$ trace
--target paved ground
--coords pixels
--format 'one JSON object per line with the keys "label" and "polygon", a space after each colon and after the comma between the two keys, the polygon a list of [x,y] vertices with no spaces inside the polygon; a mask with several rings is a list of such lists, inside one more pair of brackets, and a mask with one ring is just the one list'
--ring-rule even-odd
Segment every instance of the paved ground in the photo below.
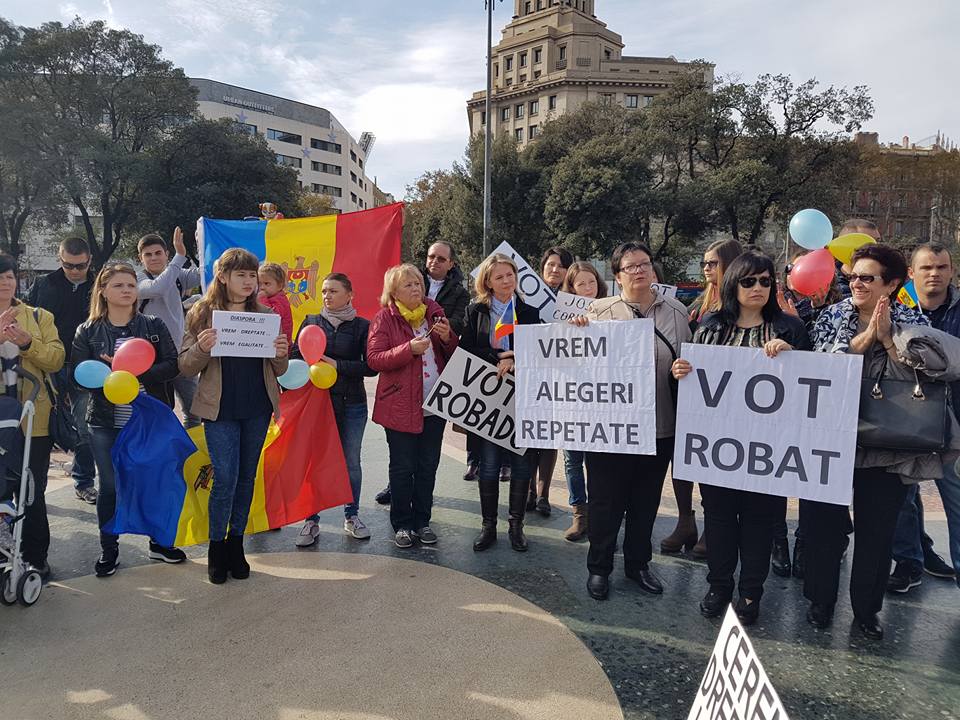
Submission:
{"label": "paved ground", "polygon": [[[656,568],[668,588],[662,597],[646,596],[615,570],[611,600],[597,604],[584,593],[586,546],[562,540],[570,516],[560,507],[551,519],[529,519],[530,553],[513,553],[505,537],[487,553],[472,553],[471,543],[479,524],[476,485],[462,481],[462,437],[449,433],[437,486],[434,525],[441,539],[437,547],[402,551],[393,546],[387,511],[372,502],[386,475],[387,454],[382,429],[370,424],[365,445],[362,516],[374,531],[371,541],[358,542],[342,534],[340,510],[322,514],[322,535],[314,548],[294,551],[295,527],[254,537],[247,545],[264,563],[248,582],[216,587],[202,582],[203,564],[174,567],[148,565],[143,538],[124,538],[121,569],[115,578],[99,581],[88,577],[98,551],[94,509],[75,500],[67,480],[54,477],[48,498],[53,534],[54,583],[32,609],[0,608],[0,693],[30,689],[41,676],[47,690],[78,693],[70,704],[37,703],[37,715],[17,714],[17,704],[4,701],[4,717],[186,717],[180,708],[155,709],[170,689],[136,680],[135,689],[146,697],[145,712],[124,699],[127,683],[106,690],[82,681],[85,660],[97,680],[123,671],[131,657],[136,674],[162,673],[181,661],[191,667],[192,678],[229,704],[249,696],[251,678],[284,694],[292,686],[305,693],[302,707],[277,697],[272,713],[232,712],[231,717],[380,719],[416,717],[563,718],[551,708],[563,707],[582,718],[609,717],[604,693],[581,649],[546,618],[554,618],[582,641],[601,665],[627,720],[685,718],[720,624],[700,617],[696,604],[706,590],[704,565],[683,557],[656,557]],[[851,612],[843,597],[832,630],[818,632],[807,626],[799,581],[770,577],[759,624],[749,633],[792,718],[862,720],[881,718],[960,718],[960,592],[953,583],[926,577],[921,587],[906,596],[888,598],[883,615],[888,637],[878,644],[850,632]],[[377,582],[313,584],[338,590],[329,597],[296,580],[299,572],[321,581],[334,573],[373,574]],[[667,489],[655,533],[655,544],[672,529],[675,506]],[[941,551],[947,547],[943,515],[929,502],[928,528]],[[454,613],[473,592],[477,603],[513,608],[489,613]],[[328,682],[331,670],[353,669],[349,691]],[[393,661],[403,663],[403,685],[383,685]],[[215,639],[197,629],[218,621],[234,629]],[[167,589],[193,600],[167,607]],[[484,643],[479,628],[496,628],[496,640]],[[204,548],[188,548],[190,558],[203,563]],[[390,558],[413,560],[436,568],[389,562]],[[474,684],[449,683],[450,675],[471,678]],[[119,657],[103,665],[112,645],[118,647]],[[253,632],[259,640],[249,647],[241,638]],[[395,705],[384,698],[401,686]],[[219,673],[229,673],[231,683],[223,687]],[[559,500],[566,500],[558,470]],[[306,692],[316,685],[323,695]]]}

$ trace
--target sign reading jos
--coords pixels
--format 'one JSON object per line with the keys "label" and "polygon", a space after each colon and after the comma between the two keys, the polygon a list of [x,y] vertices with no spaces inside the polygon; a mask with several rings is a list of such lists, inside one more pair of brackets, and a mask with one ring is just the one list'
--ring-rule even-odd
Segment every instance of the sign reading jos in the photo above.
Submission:
{"label": "sign reading jos", "polygon": [[514,444],[514,426],[515,383],[512,376],[497,377],[497,368],[458,347],[423,404],[423,408],[507,449],[517,453],[521,453]]}
{"label": "sign reading jos", "polygon": [[693,371],[679,383],[676,442],[672,473],[675,478],[760,493],[846,505],[852,501],[852,479],[855,454],[862,356],[788,351],[771,360],[759,349],[683,344],[680,355],[693,365]]}
{"label": "sign reading jos", "polygon": [[585,315],[588,307],[593,302],[592,298],[584,297],[562,291],[558,291],[556,295],[556,303],[552,317],[550,322],[565,322],[574,317]]}
{"label": "sign reading jos", "polygon": [[727,611],[715,646],[687,720],[712,720],[716,718],[724,718],[728,720],[789,720],[781,701],[747,635],[730,605]]}
{"label": "sign reading jos", "polygon": [[[525,302],[537,309],[543,322],[555,322],[554,313],[556,302],[556,294],[543,280],[535,269],[530,267],[526,260],[515,251],[505,240],[493,252],[500,253],[512,258],[518,267],[518,289]],[[471,277],[475,279],[479,271],[479,266],[471,272]]]}
{"label": "sign reading jos", "polygon": [[272,358],[276,356],[274,341],[280,334],[280,316],[274,313],[260,313],[212,311],[212,326],[217,332],[217,341],[211,351],[212,357],[257,357]]}
{"label": "sign reading jos", "polygon": [[515,346],[517,371],[517,444],[522,447],[547,448],[635,454],[654,454],[656,450],[656,429],[654,333],[652,320],[596,322],[582,328],[563,323],[517,326]]}

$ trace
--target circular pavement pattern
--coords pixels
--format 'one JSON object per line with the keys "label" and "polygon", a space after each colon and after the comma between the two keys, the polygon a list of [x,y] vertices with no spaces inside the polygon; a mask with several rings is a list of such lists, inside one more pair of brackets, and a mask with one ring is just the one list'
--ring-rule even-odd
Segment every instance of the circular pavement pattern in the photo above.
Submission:
{"label": "circular pavement pattern", "polygon": [[280,553],[251,557],[252,578],[215,587],[207,582],[205,565],[122,567],[112,579],[85,577],[47,586],[34,608],[0,608],[0,680],[5,719],[108,718],[115,720],[164,720],[171,718],[298,720],[397,720],[438,718],[623,720],[621,710],[607,677],[589,650],[556,618],[506,590],[463,573],[423,563],[382,557],[331,553]]}

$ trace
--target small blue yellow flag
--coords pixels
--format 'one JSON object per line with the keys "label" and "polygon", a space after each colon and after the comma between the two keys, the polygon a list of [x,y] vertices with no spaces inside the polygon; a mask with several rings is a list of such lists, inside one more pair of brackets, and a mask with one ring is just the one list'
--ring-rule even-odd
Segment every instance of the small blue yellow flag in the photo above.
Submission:
{"label": "small blue yellow flag", "polygon": [[911,308],[919,308],[919,300],[913,280],[909,280],[900,290],[897,298],[900,303]]}

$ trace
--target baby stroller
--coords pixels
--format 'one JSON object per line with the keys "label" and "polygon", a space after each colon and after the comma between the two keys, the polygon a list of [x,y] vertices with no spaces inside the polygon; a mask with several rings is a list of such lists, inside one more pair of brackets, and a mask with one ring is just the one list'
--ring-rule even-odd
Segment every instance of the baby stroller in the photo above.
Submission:
{"label": "baby stroller", "polygon": [[[19,376],[32,384],[33,388],[22,407],[16,398],[8,396],[0,396],[0,490],[12,482],[18,484],[17,503],[0,502],[0,524],[7,526],[0,529],[0,603],[11,605],[18,601],[25,606],[33,605],[39,597],[42,587],[41,574],[24,561],[21,554],[23,520],[26,508],[32,504],[35,490],[32,474],[28,465],[35,412],[35,402],[40,389],[40,383],[36,377],[17,366],[16,371]],[[26,433],[22,431],[24,420]]]}

